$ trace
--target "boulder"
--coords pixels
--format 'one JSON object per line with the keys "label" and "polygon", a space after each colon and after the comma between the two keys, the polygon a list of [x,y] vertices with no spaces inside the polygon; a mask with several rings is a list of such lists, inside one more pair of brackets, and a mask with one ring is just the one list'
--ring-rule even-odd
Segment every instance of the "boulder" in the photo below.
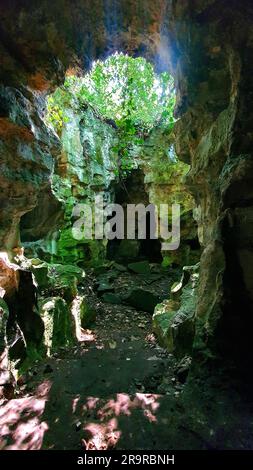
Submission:
{"label": "boulder", "polygon": [[110,292],[114,291],[114,287],[110,284],[107,282],[104,281],[99,284],[98,285],[97,290],[99,295],[101,295],[105,292]]}
{"label": "boulder", "polygon": [[194,323],[192,318],[190,318],[179,310],[175,311],[167,309],[167,303],[165,302],[157,306],[153,318],[153,328],[158,338],[159,344],[164,347],[170,352],[180,357],[182,352],[190,352],[194,336]]}
{"label": "boulder", "polygon": [[118,263],[114,263],[113,268],[115,268],[117,271],[122,272],[126,272],[127,270],[128,269],[124,266]]}
{"label": "boulder", "polygon": [[191,352],[195,331],[195,319],[196,297],[196,293],[198,282],[198,265],[185,268],[186,278],[188,279],[188,283],[183,287],[184,281],[184,275],[178,285],[178,290],[174,286],[172,289],[173,298],[163,302],[156,307],[153,317],[153,329],[157,336],[160,345],[167,348],[169,352],[173,353],[180,358]]}
{"label": "boulder", "polygon": [[66,301],[70,301],[74,298],[77,293],[77,288],[78,284],[82,281],[85,276],[84,271],[80,268],[72,265],[50,264],[44,262],[40,264],[33,264],[31,269],[37,283],[39,291],[47,289],[57,291],[61,291]]}
{"label": "boulder", "polygon": [[133,272],[139,274],[149,274],[150,272],[150,266],[148,262],[149,261],[138,261],[140,262],[136,262],[128,264],[128,269]]}
{"label": "boulder", "polygon": [[104,263],[100,265],[93,267],[93,271],[95,276],[98,276],[103,274],[107,272],[110,268],[112,264],[112,262],[108,262],[110,263]]}
{"label": "boulder", "polygon": [[107,292],[103,294],[102,298],[103,302],[107,303],[116,304],[121,304],[122,302],[121,297],[111,292]]}
{"label": "boulder", "polygon": [[125,302],[138,310],[145,311],[151,313],[153,313],[156,306],[161,300],[158,296],[151,292],[140,288],[135,288],[137,289],[134,289],[124,298]]}
{"label": "boulder", "polygon": [[57,350],[58,348],[72,345],[75,341],[75,331],[74,322],[69,308],[65,300],[59,297],[51,297],[39,301],[39,312],[44,324],[44,329],[45,327],[43,342],[47,350],[47,355],[51,355],[52,352]]}
{"label": "boulder", "polygon": [[96,310],[90,306],[87,302],[85,298],[83,298],[80,309],[80,316],[81,324],[82,328],[87,328],[91,326],[96,320]]}
{"label": "boulder", "polygon": [[87,328],[91,326],[95,322],[96,318],[96,311],[89,303],[85,295],[79,295],[75,297],[72,303],[71,310],[73,318],[74,318],[75,324],[76,335],[77,339],[81,340],[82,336],[82,328]]}

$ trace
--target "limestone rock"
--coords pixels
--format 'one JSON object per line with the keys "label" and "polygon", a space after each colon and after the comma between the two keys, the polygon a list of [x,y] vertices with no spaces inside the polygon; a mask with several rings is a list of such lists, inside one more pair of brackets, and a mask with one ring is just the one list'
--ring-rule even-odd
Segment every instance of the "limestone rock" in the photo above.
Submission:
{"label": "limestone rock", "polygon": [[173,300],[167,300],[157,306],[153,316],[153,328],[161,345],[167,348],[169,352],[174,353],[177,357],[182,357],[186,354],[191,354],[195,332],[196,309],[198,276],[198,266],[186,267],[185,272],[187,275],[188,281],[183,288],[184,278],[184,274],[179,287],[180,285],[181,295],[173,296]]}
{"label": "limestone rock", "polygon": [[87,328],[93,325],[96,319],[96,311],[90,304],[86,296],[84,295],[77,295],[72,303],[71,310],[73,317],[75,322],[76,336],[79,340],[81,337],[81,328]]}
{"label": "limestone rock", "polygon": [[59,297],[53,297],[45,299],[39,301],[39,312],[44,324],[45,331],[43,341],[47,351],[47,355],[50,355],[60,347],[71,346],[75,341],[75,333],[74,324],[70,309],[65,301]]}
{"label": "limestone rock", "polygon": [[123,265],[116,263],[115,262],[113,266],[117,271],[122,272],[126,272],[127,270],[127,268]]}
{"label": "limestone rock", "polygon": [[40,264],[33,264],[31,268],[40,291],[46,289],[62,292],[64,297],[67,301],[71,301],[77,293],[77,288],[78,284],[82,282],[85,276],[85,274],[82,269],[72,265],[51,264],[43,262]]}
{"label": "limestone rock", "polygon": [[134,272],[134,273],[141,274],[149,274],[150,272],[150,266],[148,262],[146,261],[141,261],[137,262],[128,264],[128,269]]}
{"label": "limestone rock", "polygon": [[96,310],[87,303],[87,301],[84,301],[82,305],[80,313],[81,319],[81,325],[83,328],[87,328],[94,324],[94,323],[96,319]]}
{"label": "limestone rock", "polygon": [[15,293],[18,287],[19,277],[18,271],[19,267],[17,264],[13,263],[9,260],[8,254],[9,253],[5,252],[1,254],[0,261],[0,297],[4,297],[4,295],[11,296]]}
{"label": "limestone rock", "polygon": [[153,313],[156,306],[160,301],[161,299],[150,291],[139,288],[136,288],[131,291],[124,299],[125,302],[138,310],[147,311],[145,312]]}
{"label": "limestone rock", "polygon": [[107,292],[102,295],[102,300],[106,303],[117,304],[117,305],[122,303],[122,300],[119,295],[117,295],[111,292]]}
{"label": "limestone rock", "polygon": [[110,292],[114,291],[114,287],[110,284],[107,282],[104,281],[100,283],[99,282],[97,290],[99,294],[100,295],[101,295],[106,292]]}
{"label": "limestone rock", "polygon": [[[122,9],[125,13],[123,22],[119,22],[117,34],[108,27],[104,10],[104,2],[55,0],[49,9],[47,2],[30,2],[29,7],[20,1],[2,2],[0,8],[1,30],[1,112],[0,129],[2,161],[1,174],[1,249],[11,250],[19,245],[18,225],[21,217],[37,205],[39,193],[48,187],[56,157],[60,152],[56,150],[59,140],[43,122],[46,95],[58,84],[63,82],[66,69],[79,62],[85,71],[93,61],[116,50],[119,43],[122,50],[132,55],[143,55],[161,70],[173,69],[177,91],[175,116],[179,118],[175,127],[176,150],[181,160],[192,165],[185,182],[195,198],[199,237],[203,248],[201,264],[200,293],[197,308],[197,336],[202,339],[203,349],[216,336],[226,337],[229,331],[230,315],[223,315],[233,308],[238,311],[248,311],[249,315],[238,315],[237,319],[246,333],[252,330],[252,279],[247,260],[252,251],[252,228],[245,235],[245,208],[252,213],[252,106],[251,102],[252,78],[251,64],[252,50],[252,2],[248,0],[243,2],[227,1],[216,2],[212,0],[200,0],[193,3],[181,1],[168,2],[162,0],[158,3],[151,0],[137,4],[132,0],[122,0]],[[62,257],[87,261],[106,251],[99,246],[72,245],[66,230],[59,241]],[[92,166],[95,184],[101,181],[101,163],[97,160]],[[80,172],[77,164],[73,171],[73,178],[79,178]],[[62,157],[60,163],[64,174],[66,166]],[[67,197],[73,197],[70,183]],[[161,32],[167,29],[169,33],[165,39]],[[223,317],[227,327],[220,329]],[[75,141],[77,133],[75,128],[72,135]],[[163,48],[164,38],[169,47]],[[69,204],[69,211],[73,205],[73,198]],[[69,160],[73,165],[73,154]],[[228,338],[233,349],[234,343]],[[69,212],[64,213],[69,218]]]}

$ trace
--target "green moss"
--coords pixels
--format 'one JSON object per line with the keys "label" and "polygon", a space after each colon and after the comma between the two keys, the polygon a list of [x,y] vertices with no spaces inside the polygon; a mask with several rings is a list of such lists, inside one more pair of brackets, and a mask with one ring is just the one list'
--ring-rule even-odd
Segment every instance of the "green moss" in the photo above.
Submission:
{"label": "green moss", "polygon": [[47,352],[47,355],[50,355],[60,347],[68,347],[75,343],[75,330],[74,321],[71,314],[70,309],[65,300],[59,297],[49,297],[51,298],[44,299],[39,302],[39,307],[40,315],[43,321],[45,330],[43,342]]}
{"label": "green moss", "polygon": [[155,309],[153,317],[153,328],[158,338],[160,344],[178,357],[182,357],[186,354],[191,353],[195,331],[195,316],[196,300],[198,280],[198,265],[185,268],[185,269],[189,274],[190,278],[187,284],[180,290],[179,294],[181,293],[179,300],[167,300],[158,305]]}

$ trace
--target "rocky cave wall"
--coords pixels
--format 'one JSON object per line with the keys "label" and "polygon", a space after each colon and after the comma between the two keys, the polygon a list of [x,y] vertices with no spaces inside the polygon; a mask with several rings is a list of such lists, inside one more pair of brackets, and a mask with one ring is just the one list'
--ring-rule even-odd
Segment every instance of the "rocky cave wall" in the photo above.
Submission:
{"label": "rocky cave wall", "polygon": [[[50,186],[39,197],[37,206],[21,218],[21,242],[25,249],[25,255],[31,258],[40,258],[47,261],[69,264],[77,264],[82,267],[95,266],[104,263],[106,256],[106,240],[75,239],[72,234],[74,220],[73,211],[77,204],[88,204],[93,208],[96,196],[102,195],[105,203],[117,202],[121,204],[155,204],[159,207],[163,203],[172,204],[176,202],[181,204],[181,244],[179,249],[172,252],[160,253],[160,257],[164,256],[164,262],[168,264],[173,262],[181,266],[197,262],[199,258],[199,251],[193,252],[190,245],[193,240],[197,239],[196,224],[192,215],[193,199],[184,187],[183,179],[190,167],[182,162],[173,163],[173,157],[168,155],[173,143],[174,136],[164,128],[154,128],[143,144],[134,144],[129,150],[132,170],[128,170],[128,178],[124,180],[120,163],[118,135],[116,125],[96,115],[92,107],[78,108],[71,103],[65,110],[68,122],[64,122],[60,133],[61,151],[56,160]],[[119,250],[127,251],[128,242],[125,240],[119,243]],[[130,181],[136,172],[141,172],[141,181]],[[121,187],[123,199],[119,201],[116,196]],[[140,242],[136,240],[136,253],[137,259]],[[167,223],[171,226],[171,219]]]}
{"label": "rocky cave wall", "polygon": [[[118,172],[118,155],[114,149],[117,143],[117,135],[114,127],[98,118],[90,108],[76,110],[70,106],[65,112],[68,118],[68,122],[64,123],[60,134],[61,151],[55,162],[54,174],[51,179],[51,192],[58,203],[58,221],[55,217],[53,224],[50,210],[45,204],[39,210],[39,205],[32,211],[23,217],[21,228],[21,240],[24,239],[25,254],[30,257],[37,257],[48,261],[89,266],[91,264],[102,263],[105,257],[106,245],[104,240],[78,240],[73,237],[72,232],[73,223],[78,217],[73,217],[73,210],[77,204],[90,204],[92,208],[97,195],[102,194],[105,201],[111,202],[113,197],[111,186],[117,178]],[[27,238],[28,229],[23,229],[23,225],[29,227],[32,235],[34,222],[41,211],[44,215],[46,228],[39,232],[36,240]]]}
{"label": "rocky cave wall", "polygon": [[[19,242],[18,225],[20,217],[37,205],[38,194],[48,185],[53,169],[55,157],[59,154],[59,142],[44,124],[42,118],[45,96],[62,82],[67,68],[85,68],[96,58],[103,57],[116,50],[144,56],[162,69],[170,68],[175,78],[177,90],[177,115],[180,119],[177,125],[177,152],[180,158],[192,165],[187,184],[196,199],[200,239],[204,249],[201,261],[200,286],[196,316],[195,350],[206,354],[209,348],[223,353],[234,349],[237,355],[242,345],[250,350],[246,338],[251,329],[253,292],[252,259],[252,128],[251,105],[252,83],[251,63],[253,40],[251,23],[253,14],[251,1],[204,0],[138,1],[123,0],[113,9],[114,2],[82,1],[69,2],[62,0],[33,2],[9,0],[0,3],[1,90],[0,128],[1,140],[1,251],[8,251],[10,258],[18,250]],[[10,291],[17,288],[18,275],[2,261],[1,286]],[[111,14],[115,9],[118,22],[113,24]]]}
{"label": "rocky cave wall", "polygon": [[180,158],[192,165],[187,181],[188,186],[194,195],[197,206],[199,237],[204,249],[201,260],[200,281],[196,314],[195,350],[208,354],[208,346],[217,352],[240,357],[240,353],[252,352],[250,333],[252,322],[252,201],[252,157],[251,153],[252,137],[252,113],[251,109],[252,83],[251,63],[252,47],[252,2],[203,1],[190,2],[176,1],[173,5],[171,18],[172,32],[171,39],[175,45],[174,67],[178,90],[178,99],[177,112],[180,117],[177,127],[177,150]]}

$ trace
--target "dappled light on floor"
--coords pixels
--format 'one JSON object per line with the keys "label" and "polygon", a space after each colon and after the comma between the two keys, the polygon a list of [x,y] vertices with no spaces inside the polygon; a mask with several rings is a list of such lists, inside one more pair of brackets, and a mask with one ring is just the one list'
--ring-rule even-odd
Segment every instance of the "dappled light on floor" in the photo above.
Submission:
{"label": "dappled light on floor", "polygon": [[118,421],[115,419],[111,419],[108,423],[100,424],[95,423],[91,423],[85,426],[86,439],[82,439],[82,445],[85,450],[107,450],[114,447],[117,443],[121,435],[121,431],[117,430],[118,425]]}
{"label": "dappled light on floor", "polygon": [[[112,398],[106,401],[96,397],[88,397],[85,404],[81,405],[79,396],[73,399],[72,406],[73,414],[81,414],[81,419],[83,418],[82,428],[84,435],[82,442],[82,446],[87,450],[104,450],[114,448],[119,443],[122,432],[119,420],[120,416],[131,417],[133,410],[137,410],[141,411],[144,417],[151,423],[157,423],[156,413],[160,405],[159,400],[162,395],[152,394],[137,393],[131,396],[126,393],[118,393],[115,398]],[[87,421],[92,415],[92,422]]]}
{"label": "dappled light on floor", "polygon": [[95,342],[96,338],[95,333],[90,330],[86,330],[82,328],[81,327],[78,339],[79,342],[89,342],[87,343]]}
{"label": "dappled light on floor", "polygon": [[1,407],[0,412],[0,448],[7,450],[37,450],[42,448],[44,433],[48,430],[48,426],[46,422],[41,420],[52,384],[47,380],[38,386],[38,387],[34,396],[11,400]]}

